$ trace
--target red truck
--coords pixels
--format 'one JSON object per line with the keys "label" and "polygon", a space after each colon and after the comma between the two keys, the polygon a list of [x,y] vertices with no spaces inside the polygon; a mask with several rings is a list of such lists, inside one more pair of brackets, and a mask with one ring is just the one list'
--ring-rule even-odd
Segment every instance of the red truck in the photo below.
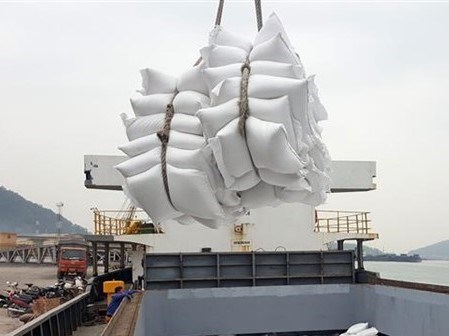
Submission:
{"label": "red truck", "polygon": [[87,272],[88,260],[88,253],[87,255],[88,248],[87,244],[83,242],[71,242],[69,241],[65,242],[61,241],[57,247],[57,267],[58,265],[57,276],[59,280],[67,276],[77,276],[86,277]]}

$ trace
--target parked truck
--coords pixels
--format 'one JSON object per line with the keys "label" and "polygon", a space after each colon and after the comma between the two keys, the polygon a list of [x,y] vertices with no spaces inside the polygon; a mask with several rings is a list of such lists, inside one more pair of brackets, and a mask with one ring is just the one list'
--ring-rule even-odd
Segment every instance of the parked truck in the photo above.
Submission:
{"label": "parked truck", "polygon": [[77,276],[86,277],[88,262],[88,246],[85,242],[81,241],[60,241],[57,247],[57,267],[58,265],[57,276],[59,280],[67,276]]}

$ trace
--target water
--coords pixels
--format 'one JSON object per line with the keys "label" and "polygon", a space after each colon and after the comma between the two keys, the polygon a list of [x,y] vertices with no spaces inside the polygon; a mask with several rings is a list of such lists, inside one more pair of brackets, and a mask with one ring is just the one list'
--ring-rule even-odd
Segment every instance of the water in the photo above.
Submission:
{"label": "water", "polygon": [[375,261],[365,262],[365,269],[370,271],[379,272],[381,277],[387,279],[407,281],[416,282],[449,286],[449,261],[426,260],[419,263],[395,262],[373,262]]}

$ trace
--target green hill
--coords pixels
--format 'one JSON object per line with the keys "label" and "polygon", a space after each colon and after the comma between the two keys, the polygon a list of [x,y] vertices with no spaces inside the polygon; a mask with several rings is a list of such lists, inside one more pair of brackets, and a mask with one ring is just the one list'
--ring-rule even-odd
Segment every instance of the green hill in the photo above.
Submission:
{"label": "green hill", "polygon": [[[56,225],[57,217],[56,213],[51,210],[27,200],[20,195],[1,186],[0,187],[0,232],[15,232],[21,234],[34,234],[38,228],[40,234],[47,233],[56,233],[57,229]],[[88,233],[86,229],[80,226],[75,224],[63,217],[62,224],[61,233],[75,233],[84,234]],[[36,222],[40,222],[37,227]]]}
{"label": "green hill", "polygon": [[449,240],[445,240],[440,242],[423,247],[409,252],[409,254],[419,254],[423,259],[444,260],[449,260]]}

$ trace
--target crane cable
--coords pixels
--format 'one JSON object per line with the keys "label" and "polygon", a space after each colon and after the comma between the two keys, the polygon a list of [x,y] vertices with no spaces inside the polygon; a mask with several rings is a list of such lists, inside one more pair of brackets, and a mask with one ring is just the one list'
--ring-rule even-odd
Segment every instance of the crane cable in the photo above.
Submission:
{"label": "crane cable", "polygon": [[[163,129],[156,133],[161,143],[161,151],[160,155],[161,163],[161,172],[163,180],[163,183],[167,198],[171,205],[176,209],[172,201],[169,187],[167,169],[167,160],[166,156],[171,126],[171,122],[175,113],[173,103],[178,91],[175,89],[171,102],[167,105],[166,110]],[[246,136],[245,125],[246,120],[249,114],[248,99],[247,93],[250,70],[249,60],[248,59],[242,67],[241,99],[240,108],[240,116],[239,125],[241,134]],[[263,24],[262,15],[261,0],[255,0],[255,5],[257,28],[259,32]],[[215,23],[216,27],[221,25],[224,5],[224,0],[219,0]],[[198,65],[201,61],[201,57],[195,62],[194,66]]]}
{"label": "crane cable", "polygon": [[[261,0],[255,0],[255,5],[256,19],[257,27],[258,31],[260,31],[262,27],[263,23],[262,12]],[[219,0],[215,22],[215,26],[220,26],[221,24],[223,12],[224,4],[224,0]]]}

